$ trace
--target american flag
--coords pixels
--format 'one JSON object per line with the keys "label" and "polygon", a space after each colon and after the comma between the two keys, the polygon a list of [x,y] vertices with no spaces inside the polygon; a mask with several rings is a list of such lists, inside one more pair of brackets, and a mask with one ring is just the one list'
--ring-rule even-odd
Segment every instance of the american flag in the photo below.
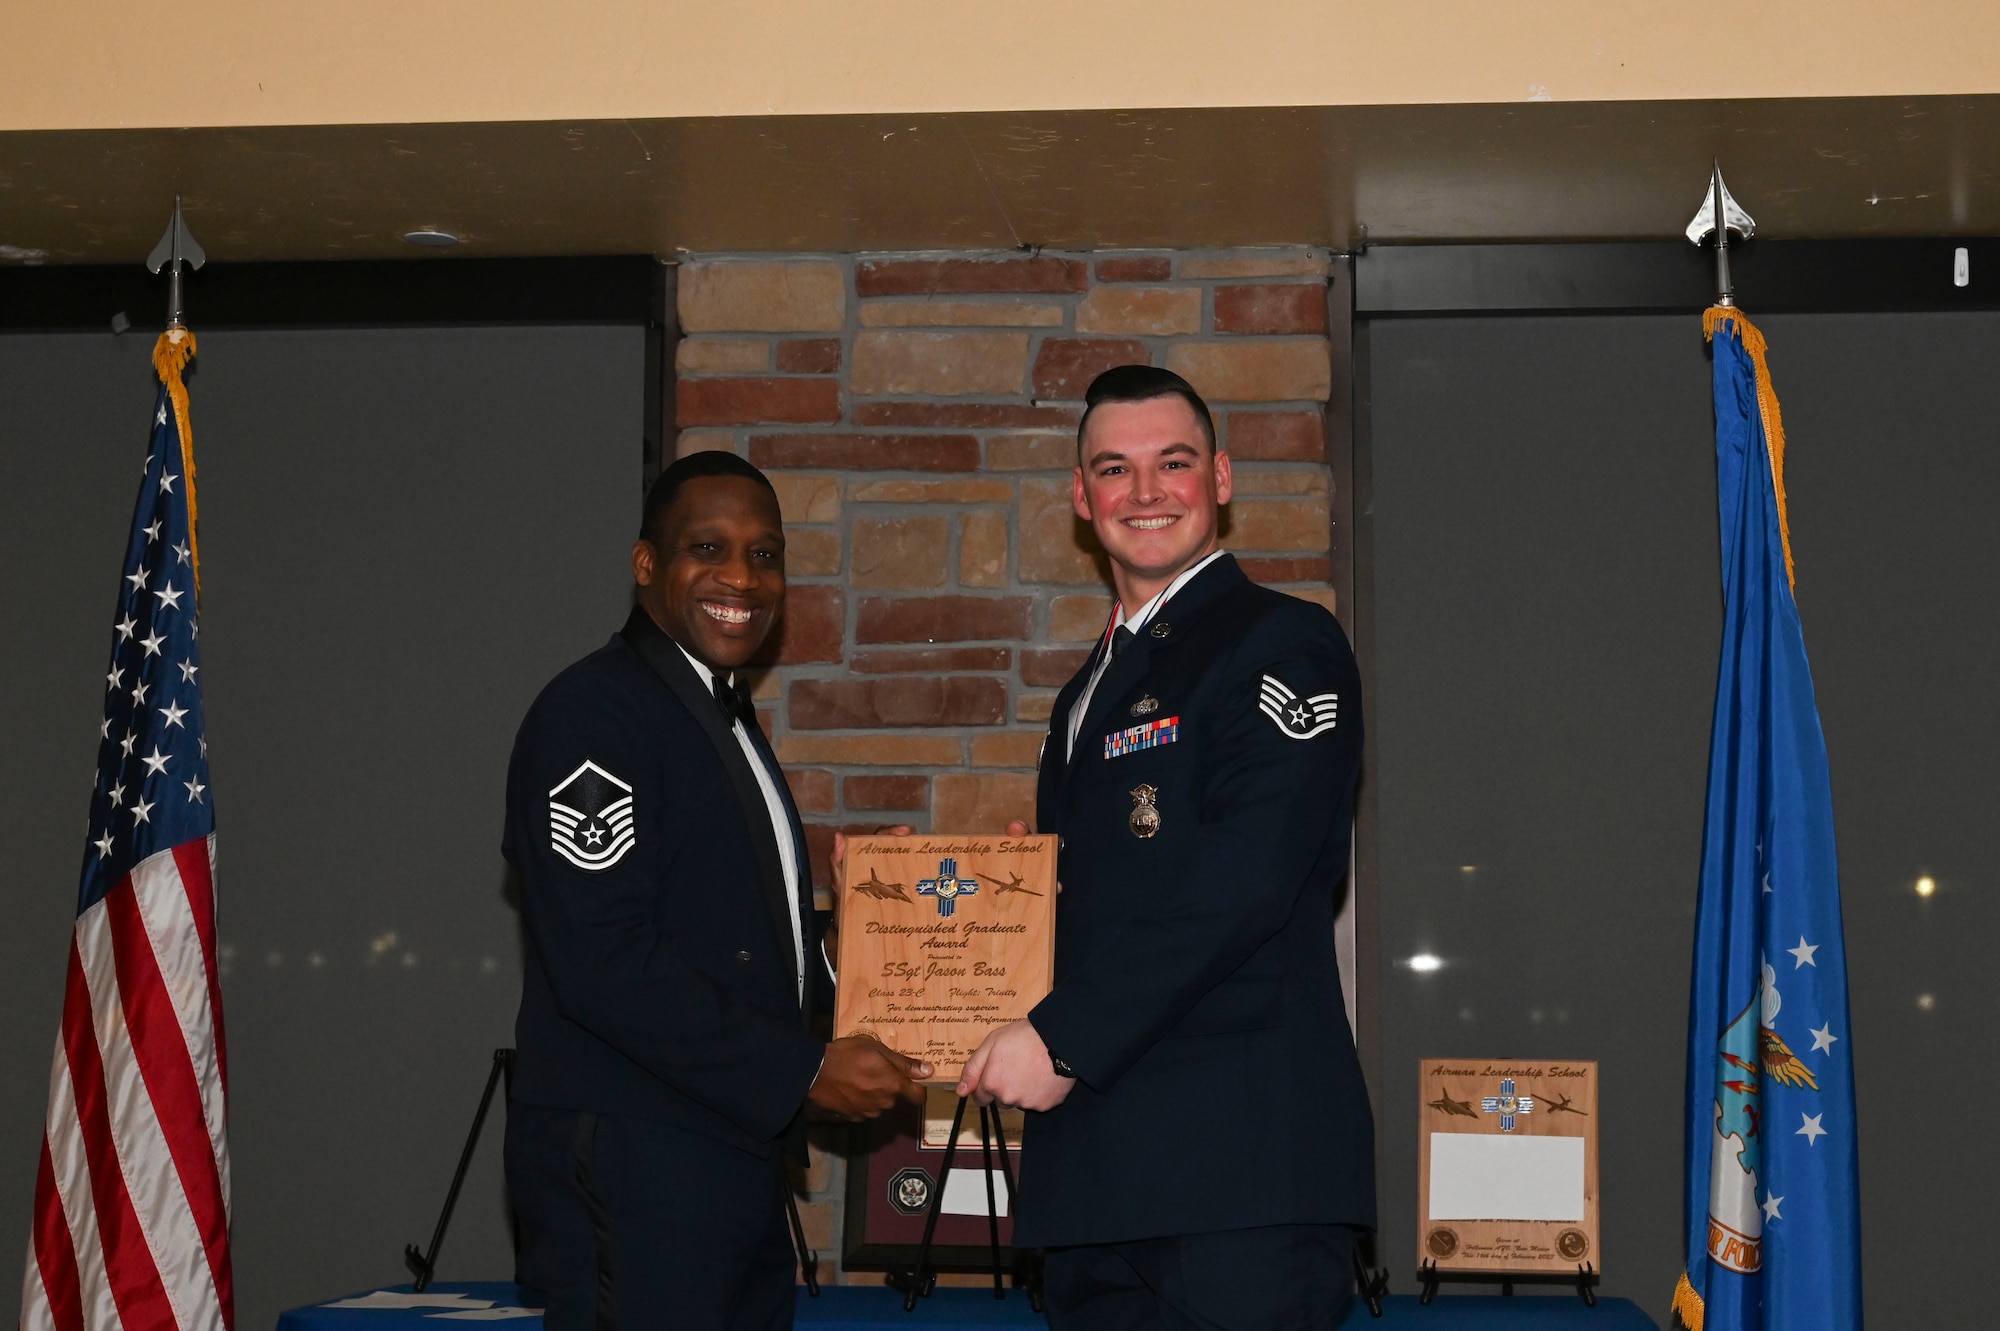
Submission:
{"label": "american flag", "polygon": [[88,834],[36,1188],[21,1319],[24,1331],[224,1331],[233,1325],[223,1023],[216,963],[213,818],[200,687],[191,458],[180,368],[193,353],[192,335],[178,328],[161,338],[154,360],[163,380],[151,420],[151,441],[119,585]]}

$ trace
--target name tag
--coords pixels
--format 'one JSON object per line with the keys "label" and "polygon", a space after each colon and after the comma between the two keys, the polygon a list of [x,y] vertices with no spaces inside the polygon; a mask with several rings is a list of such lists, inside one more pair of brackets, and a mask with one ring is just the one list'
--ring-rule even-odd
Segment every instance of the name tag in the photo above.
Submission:
{"label": "name tag", "polygon": [[1179,716],[1173,716],[1108,734],[1104,738],[1104,758],[1110,759],[1141,750],[1176,742],[1178,738]]}

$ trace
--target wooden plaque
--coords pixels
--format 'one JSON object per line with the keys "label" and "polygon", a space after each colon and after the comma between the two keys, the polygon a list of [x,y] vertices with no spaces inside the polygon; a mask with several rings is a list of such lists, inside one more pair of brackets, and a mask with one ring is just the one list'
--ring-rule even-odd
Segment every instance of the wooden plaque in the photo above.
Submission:
{"label": "wooden plaque", "polygon": [[854,838],[847,845],[847,890],[841,904],[835,1035],[872,1033],[890,1047],[933,1063],[937,1083],[955,1082],[966,1060],[991,1029],[1024,1016],[1052,987],[1057,838],[1050,835],[1020,837],[917,835]]}
{"label": "wooden plaque", "polygon": [[1585,1262],[1601,1273],[1599,1226],[1597,1064],[1593,1061],[1510,1061],[1429,1059],[1421,1061],[1418,1259],[1444,1272],[1542,1273],[1574,1275]]}

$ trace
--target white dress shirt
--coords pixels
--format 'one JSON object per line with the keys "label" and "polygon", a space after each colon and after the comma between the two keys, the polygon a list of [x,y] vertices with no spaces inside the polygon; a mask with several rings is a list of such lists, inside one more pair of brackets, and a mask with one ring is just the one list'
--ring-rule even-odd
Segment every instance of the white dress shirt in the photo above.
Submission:
{"label": "white dress shirt", "polygon": [[[1124,619],[1122,626],[1135,635],[1148,623],[1177,591],[1226,552],[1218,549],[1185,570],[1175,578],[1159,593]],[[1094,693],[1112,658],[1109,640],[1112,632],[1108,627],[1105,641],[1101,644],[1097,662],[1085,689],[1071,709],[1068,719],[1068,743],[1066,759],[1073,758],[1074,746]],[[1122,607],[1121,601],[1114,609],[1114,618]]]}
{"label": "white dress shirt", "polygon": [[[803,998],[804,958],[800,919],[801,886],[798,871],[803,854],[793,834],[791,820],[776,783],[779,777],[768,766],[757,750],[741,719],[736,719],[731,727],[761,791],[779,852],[792,926],[796,981],[801,1002]],[[708,691],[713,694],[714,671],[680,647]]]}

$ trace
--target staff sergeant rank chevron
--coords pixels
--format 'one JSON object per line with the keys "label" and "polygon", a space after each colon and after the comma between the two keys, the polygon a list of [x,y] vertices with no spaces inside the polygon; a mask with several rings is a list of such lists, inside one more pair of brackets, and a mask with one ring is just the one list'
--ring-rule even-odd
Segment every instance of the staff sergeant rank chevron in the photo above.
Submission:
{"label": "staff sergeant rank chevron", "polygon": [[1338,718],[1338,695],[1334,693],[1319,694],[1300,699],[1293,690],[1270,674],[1261,675],[1259,706],[1287,737],[1302,740],[1311,739],[1336,727]]}

